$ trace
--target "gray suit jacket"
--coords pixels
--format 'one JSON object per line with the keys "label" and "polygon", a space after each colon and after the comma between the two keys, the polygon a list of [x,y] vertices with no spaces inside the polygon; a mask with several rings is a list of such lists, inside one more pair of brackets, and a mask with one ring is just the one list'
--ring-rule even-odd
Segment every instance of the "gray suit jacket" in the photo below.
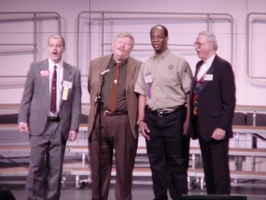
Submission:
{"label": "gray suit jacket", "polygon": [[[30,134],[35,135],[41,135],[44,131],[46,127],[47,119],[49,112],[50,97],[49,92],[49,76],[42,76],[41,72],[49,70],[48,59],[38,62],[32,63],[28,72],[24,90],[20,106],[18,118],[18,122],[28,122],[30,130]],[[81,110],[81,92],[80,71],[79,69],[68,64],[65,61],[63,64],[63,81],[68,81],[73,83],[73,87],[69,90],[68,97],[66,101],[61,99],[60,109],[59,113],[60,121],[60,129],[62,134],[65,139],[68,139],[69,130],[74,130],[78,131],[79,127],[79,121]]]}
{"label": "gray suit jacket", "polygon": [[[137,139],[138,137],[138,128],[136,124],[137,119],[138,103],[138,97],[134,90],[135,83],[136,81],[141,64],[141,61],[135,59],[129,56],[127,65],[126,88],[126,97],[128,116],[131,130],[134,138]],[[95,103],[95,99],[100,90],[101,82],[100,73],[106,69],[111,58],[112,58],[112,54],[107,56],[104,56],[91,61],[90,65],[90,69],[88,81],[88,90],[90,94],[90,107],[91,105],[88,124],[88,132],[90,136],[92,129],[93,131],[93,126],[95,118],[96,108]]]}

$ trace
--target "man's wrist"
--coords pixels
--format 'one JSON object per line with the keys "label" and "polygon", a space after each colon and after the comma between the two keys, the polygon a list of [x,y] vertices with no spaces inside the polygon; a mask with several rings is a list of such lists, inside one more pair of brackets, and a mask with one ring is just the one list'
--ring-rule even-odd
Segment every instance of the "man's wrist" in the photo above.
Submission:
{"label": "man's wrist", "polygon": [[140,122],[144,122],[144,120],[138,120],[137,123],[138,126]]}

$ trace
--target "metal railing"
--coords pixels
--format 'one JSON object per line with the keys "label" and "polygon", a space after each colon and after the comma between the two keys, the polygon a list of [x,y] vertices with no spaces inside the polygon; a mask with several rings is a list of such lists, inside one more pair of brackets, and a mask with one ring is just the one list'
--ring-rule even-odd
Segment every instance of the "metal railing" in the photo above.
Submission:
{"label": "metal railing", "polygon": [[[260,76],[252,75],[250,67],[250,62],[251,58],[250,54],[251,48],[250,50],[251,42],[251,36],[253,35],[251,31],[252,31],[251,26],[252,24],[261,22],[261,24],[265,25],[266,21],[266,13],[252,12],[254,13],[250,13],[247,15],[246,26],[247,37],[246,50],[247,55],[246,58],[246,64],[247,74],[249,78],[254,79],[266,79],[266,75],[264,76]],[[260,17],[258,16],[264,16],[264,18]],[[263,60],[262,63],[264,64]],[[264,66],[261,67],[264,68]],[[258,17],[253,17],[256,16]]]}
{"label": "metal railing", "polygon": [[[0,18],[0,26],[2,24],[1,23],[26,22],[32,22],[33,24],[33,42],[31,43],[10,43],[8,40],[7,43],[0,43],[0,47],[30,47],[30,49],[22,50],[5,51],[1,51],[0,54],[1,55],[16,53],[22,54],[25,53],[33,53],[34,57],[34,61],[37,61],[37,53],[38,55],[37,46],[37,32],[38,22],[46,20],[57,20],[57,29],[56,31],[59,35],[61,32],[61,19],[60,15],[56,12],[0,12],[0,16],[3,15],[7,16],[6,17]],[[13,78],[26,77],[24,76],[14,75],[10,76],[6,75],[4,76],[0,75],[0,78]],[[18,32],[20,31],[22,30],[18,30]]]}
{"label": "metal railing", "polygon": [[[87,19],[89,28],[88,35],[90,45],[92,41],[91,36],[91,25],[93,20],[97,20],[100,24],[101,36],[100,35],[101,41],[100,43],[101,47],[101,56],[104,52],[104,46],[112,44],[110,43],[106,43],[104,38],[105,30],[105,22],[113,20],[113,21],[118,20],[127,20],[127,22],[135,20],[134,26],[138,21],[142,20],[145,24],[145,20],[153,20],[157,23],[159,23],[159,20],[170,18],[176,20],[188,21],[195,22],[206,23],[206,30],[212,30],[212,24],[217,21],[226,21],[230,23],[231,53],[231,63],[233,63],[234,36],[234,23],[233,18],[230,14],[226,13],[189,13],[167,12],[127,12],[105,11],[83,11],[78,14],[77,23],[77,66],[81,67],[80,66],[80,29],[82,16],[85,19],[84,15],[88,15]],[[169,46],[190,46],[194,46],[191,44],[169,44]],[[91,60],[91,50],[89,45],[89,54],[87,60]],[[92,18],[92,14],[97,14],[100,16]],[[137,43],[134,45],[151,45],[149,44],[143,44]]]}

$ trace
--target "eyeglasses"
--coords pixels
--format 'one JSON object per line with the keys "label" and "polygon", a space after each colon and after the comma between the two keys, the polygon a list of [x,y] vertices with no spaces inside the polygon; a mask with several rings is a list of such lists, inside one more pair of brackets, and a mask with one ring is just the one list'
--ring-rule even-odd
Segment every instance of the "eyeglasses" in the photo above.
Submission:
{"label": "eyeglasses", "polygon": [[209,42],[202,43],[196,42],[193,43],[195,47],[196,47],[196,46],[200,48],[201,46]]}

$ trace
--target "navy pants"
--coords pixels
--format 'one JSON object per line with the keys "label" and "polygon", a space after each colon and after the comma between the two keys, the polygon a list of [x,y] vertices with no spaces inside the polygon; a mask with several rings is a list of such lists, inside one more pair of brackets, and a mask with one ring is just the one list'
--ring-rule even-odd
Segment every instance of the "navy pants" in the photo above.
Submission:
{"label": "navy pants", "polygon": [[189,156],[189,137],[183,136],[183,124],[185,120],[186,116],[186,109],[184,108],[164,116],[159,116],[152,112],[147,110],[145,116],[145,120],[150,130],[150,141],[146,140],[147,149],[147,153],[149,160],[152,173],[153,189],[156,200],[163,200],[168,199],[167,194],[168,189],[172,199],[179,200],[182,194],[187,194],[187,172]]}

